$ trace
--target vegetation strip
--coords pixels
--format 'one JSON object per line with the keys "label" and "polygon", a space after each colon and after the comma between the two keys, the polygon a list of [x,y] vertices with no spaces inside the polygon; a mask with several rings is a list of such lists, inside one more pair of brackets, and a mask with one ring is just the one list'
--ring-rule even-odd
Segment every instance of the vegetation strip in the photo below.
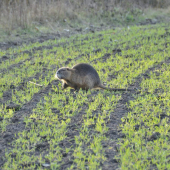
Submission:
{"label": "vegetation strip", "polygon": [[170,132],[169,123],[169,76],[169,68],[170,58],[164,62],[149,73],[145,77],[140,84],[141,86],[142,95],[137,95],[134,100],[129,103],[129,111],[127,115],[127,118],[123,119],[122,131],[125,135],[125,139],[120,143],[120,153],[121,167],[124,169],[141,169],[152,168],[165,169],[169,167],[169,154],[168,150],[170,149],[169,136],[169,130]]}
{"label": "vegetation strip", "polygon": [[[168,59],[159,63],[158,63],[144,72],[146,73],[141,74],[137,77],[135,79],[134,83],[128,86],[135,89],[136,88],[138,89],[137,91],[135,90],[127,94],[127,93],[122,94],[122,96],[121,100],[119,100],[115,108],[114,112],[111,112],[110,117],[110,119],[106,125],[107,128],[108,126],[108,132],[106,133],[106,137],[109,136],[108,141],[107,139],[105,144],[104,142],[105,149],[106,151],[105,152],[107,159],[103,164],[102,169],[115,169],[119,167],[119,163],[124,160],[121,159],[120,154],[120,149],[125,150],[124,146],[125,145],[121,146],[123,144],[119,142],[121,141],[122,142],[126,136],[123,132],[122,128],[119,126],[122,124],[122,120],[126,120],[126,114],[127,116],[129,109],[128,105],[132,102],[133,102],[137,95],[140,94],[139,89],[140,90],[139,86],[142,82],[143,78],[144,79],[149,77],[147,75],[151,74],[153,71],[159,69],[161,65],[170,61],[169,57]],[[128,120],[130,120],[130,118],[127,119]],[[122,167],[125,168],[126,170],[126,167]],[[124,156],[123,153],[122,156]],[[118,125],[117,123],[118,121]]]}
{"label": "vegetation strip", "polygon": [[[168,67],[157,68],[159,64],[169,60],[169,45],[170,39],[165,30],[166,26],[159,25],[150,27],[134,27],[129,30],[123,28],[117,35],[113,34],[113,30],[103,31],[97,34],[88,34],[86,40],[84,35],[79,37],[80,41],[72,42],[72,37],[68,40],[61,40],[61,42],[68,41],[67,45],[63,47],[55,47],[51,49],[40,49],[33,54],[33,60],[23,62],[18,69],[16,67],[1,75],[1,96],[6,95],[6,99],[0,98],[3,103],[1,109],[0,122],[2,122],[0,129],[2,133],[0,137],[0,143],[3,147],[0,152],[2,159],[0,161],[0,167],[7,169],[41,169],[48,166],[52,169],[100,169],[117,168],[120,161],[122,168],[127,168],[124,161],[126,154],[126,150],[121,148],[124,144],[123,141],[127,134],[131,137],[127,130],[132,117],[133,123],[137,120],[132,116],[129,118],[123,117],[122,120],[127,126],[122,125],[126,130],[117,129],[120,120],[127,108],[136,109],[134,101],[139,103],[140,99],[152,99],[149,94],[151,92],[159,91],[159,97],[166,97],[166,94],[162,90],[167,88],[166,83],[161,90],[161,82],[156,84],[155,89],[151,89],[152,82],[146,80],[141,84],[142,90],[138,91],[142,77],[146,78],[148,74],[157,81],[153,72],[155,68],[167,72],[159,74],[167,77],[161,81],[165,83],[168,79]],[[61,84],[56,80],[54,80],[54,75],[57,68],[67,65],[69,67],[82,62],[89,63],[97,70],[102,81],[107,86],[118,88],[132,87],[134,94],[109,92],[100,90],[85,93],[80,90],[77,94],[69,89],[61,92]],[[21,82],[29,81],[23,87],[23,89],[17,89]],[[128,165],[131,169],[135,168],[142,162],[138,161],[138,165],[132,163]],[[13,89],[12,98],[8,96],[7,90]],[[164,161],[159,166],[163,168],[169,165]],[[169,118],[168,114],[163,113],[160,117],[165,118]],[[91,39],[99,34],[103,35],[102,39],[98,38]],[[117,143],[118,138],[121,138],[120,143],[120,149]],[[151,165],[154,169],[154,163],[150,161]],[[49,42],[55,44],[56,40]],[[151,135],[148,139],[156,137]],[[139,124],[135,124],[136,130]],[[134,92],[136,87],[138,93]],[[138,111],[142,115],[140,108]],[[148,113],[153,113],[150,109]],[[40,46],[37,42],[36,47]],[[166,127],[161,126],[163,130]],[[116,154],[119,149],[120,153]],[[135,153],[132,149],[131,153]],[[127,102],[127,107],[124,106]],[[162,102],[159,106],[161,108]]]}

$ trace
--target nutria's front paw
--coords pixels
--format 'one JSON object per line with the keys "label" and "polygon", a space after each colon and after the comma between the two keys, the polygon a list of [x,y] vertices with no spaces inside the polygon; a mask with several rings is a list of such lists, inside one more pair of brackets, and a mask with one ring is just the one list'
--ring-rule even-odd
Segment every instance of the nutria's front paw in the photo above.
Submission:
{"label": "nutria's front paw", "polygon": [[62,89],[64,89],[68,87],[70,87],[65,83],[62,84]]}

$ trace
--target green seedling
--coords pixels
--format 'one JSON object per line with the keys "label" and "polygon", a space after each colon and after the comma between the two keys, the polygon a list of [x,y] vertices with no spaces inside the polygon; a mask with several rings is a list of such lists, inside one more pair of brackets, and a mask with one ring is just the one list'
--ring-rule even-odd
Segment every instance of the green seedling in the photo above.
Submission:
{"label": "green seedling", "polygon": [[20,104],[20,109],[27,108],[34,98],[35,103],[34,107],[20,116],[20,123],[25,122],[25,127],[15,134],[15,138],[10,143],[9,147],[4,156],[5,162],[2,169],[41,169],[48,165],[52,169],[60,169],[65,163],[65,159],[69,159],[72,163],[68,169],[102,169],[102,164],[107,163],[106,149],[102,144],[109,141],[116,143],[117,139],[111,139],[107,133],[109,129],[108,124],[118,104],[120,104],[126,94],[111,92],[99,90],[89,90],[87,93],[82,90],[75,93],[69,89],[61,90],[61,83],[54,78],[56,70],[62,66],[66,66],[71,67],[76,64],[84,62],[93,65],[98,72],[103,83],[107,86],[113,88],[127,88],[131,86],[139,79],[142,80],[138,87],[141,91],[134,91],[125,106],[131,111],[124,115],[120,128],[125,137],[119,140],[120,147],[117,157],[119,161],[120,169],[169,169],[169,114],[170,99],[169,90],[169,57],[170,53],[169,46],[170,38],[166,33],[169,25],[157,24],[150,26],[135,26],[130,29],[124,28],[116,28],[113,35],[113,30],[108,30],[82,35],[75,35],[68,38],[62,38],[58,40],[51,40],[40,43],[32,43],[4,51],[0,50],[0,57],[7,56],[8,58],[0,63],[0,101],[4,101],[0,108],[0,131],[6,134],[6,127],[11,125],[15,114],[18,116],[19,111],[5,108],[11,103]]}

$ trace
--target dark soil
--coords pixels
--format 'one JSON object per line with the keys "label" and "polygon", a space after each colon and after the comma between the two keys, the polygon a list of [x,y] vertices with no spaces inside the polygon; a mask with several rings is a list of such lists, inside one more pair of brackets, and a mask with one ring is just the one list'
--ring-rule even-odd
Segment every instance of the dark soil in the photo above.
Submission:
{"label": "dark soil", "polygon": [[[133,84],[129,85],[129,88],[134,90],[129,92],[125,92],[121,93],[122,98],[118,102],[113,112],[111,111],[110,120],[105,123],[108,128],[108,132],[104,135],[109,139],[101,144],[105,150],[105,157],[108,159],[100,165],[101,169],[106,170],[111,170],[119,168],[119,160],[115,159],[115,157],[119,152],[119,146],[117,142],[126,136],[120,132],[119,125],[122,123],[121,118],[126,116],[129,110],[126,104],[133,100],[136,94],[140,93],[140,84],[143,79],[149,78],[148,74],[154,70],[154,69],[158,69],[162,64],[170,61],[170,57],[168,60],[163,62],[157,63],[151,68],[150,68],[144,73],[138,76]],[[31,100],[22,106],[14,103],[10,103],[6,108],[15,110],[14,117],[10,119],[10,124],[6,126],[6,131],[0,135],[0,168],[2,168],[5,162],[4,158],[5,156],[5,152],[9,151],[13,148],[12,143],[17,137],[18,133],[24,130],[29,130],[29,128],[25,126],[24,117],[31,115],[34,108],[36,108],[37,104],[44,96],[48,96],[49,92],[55,93],[52,89],[52,85],[58,86],[59,81],[55,80],[46,87],[41,89],[38,93],[34,94]],[[59,145],[63,149],[72,147],[72,149],[67,153],[62,152],[64,165],[63,163],[60,168],[64,170],[68,168],[75,163],[72,161],[74,160],[73,153],[76,146],[75,142],[74,137],[79,135],[79,131],[77,129],[81,129],[83,122],[83,116],[86,114],[85,111],[87,108],[87,104],[83,103],[81,107],[81,111],[77,115],[72,117],[69,125],[66,131],[67,138],[65,140],[61,141]],[[9,91],[4,92],[3,99],[0,99],[0,103],[4,103],[11,99],[12,94],[12,90],[18,89],[22,89],[25,84],[24,80],[17,88],[11,85]],[[36,145],[36,155],[40,154],[42,151],[46,151],[49,147],[48,140],[46,142],[45,139],[44,142]],[[117,53],[121,53],[121,49],[113,49],[113,54],[107,53],[100,58],[104,63],[111,55],[115,55]],[[99,91],[97,90],[93,90],[91,95],[88,96],[89,102],[93,102],[92,97],[97,95]],[[154,133],[148,140],[152,141],[157,139],[160,134]],[[7,44],[0,49],[6,49],[15,45]],[[47,40],[51,37],[46,36],[48,37],[37,40],[42,42]],[[94,133],[94,127],[92,126],[88,128],[91,133]],[[7,60],[10,58],[7,56],[2,56],[1,60]],[[70,89],[70,94],[76,99],[75,93]],[[43,167],[49,167],[49,161],[47,160]],[[59,114],[59,112],[56,108],[52,108],[54,113]],[[160,119],[162,119],[168,116],[166,114],[162,114]],[[97,49],[92,52],[97,53],[101,51],[101,49]],[[68,64],[72,59],[68,59],[64,64]],[[77,58],[84,56],[86,54],[81,54],[83,55],[77,56]],[[37,75],[33,78],[38,79],[39,75]],[[23,165],[23,167],[29,166],[33,163],[27,165]],[[0,117],[0,123],[4,119]],[[50,39],[54,38],[59,35],[52,35],[55,36]],[[35,165],[39,166],[38,161]],[[59,92],[64,94],[64,91]],[[136,127],[135,126],[136,130],[140,127]],[[19,63],[18,67],[22,63]],[[53,48],[49,46],[48,48]],[[42,50],[42,48],[37,50]],[[44,135],[44,140],[46,137]],[[109,149],[111,147],[114,149]],[[44,152],[44,156],[46,152]],[[15,155],[12,156],[15,157]]]}
{"label": "dark soil", "polygon": [[42,43],[45,41],[58,39],[63,38],[63,37],[68,38],[73,35],[81,34],[85,34],[89,32],[95,33],[96,31],[100,31],[105,29],[107,28],[103,26],[99,27],[93,26],[89,26],[89,28],[87,29],[82,30],[84,29],[79,30],[81,29],[72,29],[72,31],[66,32],[68,31],[64,31],[60,33],[43,33],[40,35],[38,35],[33,38],[29,38],[29,36],[28,34],[28,38],[24,38],[23,40],[17,41],[10,41],[0,42],[0,49],[4,50],[8,50],[10,48],[15,48],[22,45],[23,44],[28,44],[37,42]]}
{"label": "dark soil", "polygon": [[[118,101],[115,110],[111,113],[110,118],[106,125],[109,129],[105,135],[109,140],[102,143],[103,147],[105,150],[105,155],[107,159],[104,163],[101,163],[101,168],[107,170],[111,170],[119,168],[119,160],[113,158],[119,153],[119,147],[117,143],[118,140],[126,136],[120,132],[119,126],[121,123],[121,118],[125,116],[128,111],[129,111],[126,105],[129,101],[134,99],[134,95],[141,92],[134,89],[140,89],[140,84],[143,78],[148,78],[149,73],[153,71],[155,68],[159,68],[164,62],[160,62],[162,63],[157,63],[154,67],[150,68],[143,74],[137,77],[134,83],[128,87],[135,90],[131,92],[122,92],[122,99]],[[52,85],[58,86],[58,82],[59,81],[55,80],[45,88],[42,88],[38,93],[33,96],[31,101],[25,104],[20,108],[20,106],[14,103],[10,103],[7,107],[15,110],[15,116],[9,121],[11,121],[9,125],[8,124],[4,133],[0,134],[0,167],[2,167],[5,162],[4,158],[5,150],[11,150],[13,146],[12,145],[12,141],[18,137],[14,135],[21,131],[26,130],[24,121],[24,117],[30,115],[32,112],[33,108],[35,108],[40,99],[49,94],[52,89]],[[70,167],[73,163],[74,158],[72,154],[76,145],[73,137],[79,135],[79,131],[75,130],[81,128],[83,121],[82,117],[86,114],[85,112],[87,105],[83,103],[82,109],[76,116],[72,117],[71,122],[67,128],[67,138],[60,143],[60,147],[64,149],[72,146],[72,150],[67,153],[63,153],[63,160],[64,164],[62,164],[60,169],[66,169]],[[36,154],[41,154],[42,150],[46,150],[49,147],[48,142],[43,142],[45,143],[37,144],[36,149]],[[147,140],[155,140],[160,134],[154,134]],[[89,97],[89,102],[92,96],[96,96],[99,92],[97,90],[92,92],[92,93]],[[6,101],[11,98],[11,95],[5,95],[4,100]],[[109,55],[107,54],[102,57],[105,61]],[[71,95],[73,95],[76,99],[76,95],[70,90]],[[91,130],[93,134],[93,127],[92,125]],[[110,147],[115,148],[110,151]],[[162,118],[166,116],[167,115],[162,115]],[[48,161],[47,163],[44,167],[48,165]],[[70,60],[66,61],[70,63]],[[58,113],[57,109],[55,113]],[[4,120],[0,118],[0,121]],[[24,84],[20,85],[23,86]],[[119,50],[114,50],[117,51]],[[169,60],[164,63],[169,61]],[[38,167],[38,162],[37,165]]]}
{"label": "dark soil", "polygon": [[[68,32],[63,30],[63,32],[57,33],[43,33],[40,35],[38,35],[33,38],[29,38],[29,36],[28,34],[28,38],[21,38],[21,40],[19,41],[8,41],[0,42],[0,49],[5,50],[9,49],[10,48],[14,48],[23,44],[35,43],[36,42],[43,43],[45,41],[50,40],[59,39],[63,37],[69,38],[68,37],[72,36],[70,35],[81,34],[85,34],[89,32],[94,33],[98,31],[104,30],[109,28],[110,26],[110,29],[115,29],[113,28],[117,25],[112,25],[112,23],[109,23],[106,25],[101,24],[100,26],[96,26],[92,25],[86,27],[85,29],[81,28],[76,28],[72,29]],[[135,25],[154,25],[159,23],[163,20],[161,18],[157,18],[156,20],[149,19],[143,20],[143,21],[136,24]],[[19,36],[18,33],[17,36]],[[135,24],[131,24],[133,25]]]}

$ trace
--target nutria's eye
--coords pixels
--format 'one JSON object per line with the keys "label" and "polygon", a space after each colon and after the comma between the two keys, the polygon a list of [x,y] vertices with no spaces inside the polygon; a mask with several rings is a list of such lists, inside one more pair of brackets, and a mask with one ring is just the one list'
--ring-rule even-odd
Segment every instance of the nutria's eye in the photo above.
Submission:
{"label": "nutria's eye", "polygon": [[69,68],[66,69],[69,70]]}

